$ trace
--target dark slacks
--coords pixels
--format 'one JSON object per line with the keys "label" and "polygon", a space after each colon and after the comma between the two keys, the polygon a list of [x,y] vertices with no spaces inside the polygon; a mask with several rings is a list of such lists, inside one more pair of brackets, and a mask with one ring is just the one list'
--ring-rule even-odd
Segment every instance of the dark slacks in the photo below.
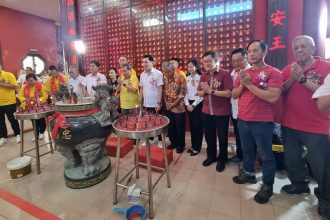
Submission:
{"label": "dark slacks", "polygon": [[[228,129],[230,116],[216,116],[203,113],[202,114],[202,119],[205,137],[206,143],[207,141],[207,158],[211,160],[215,160],[217,158],[222,161],[226,162],[228,158]],[[219,143],[219,148],[220,152],[218,158],[217,155],[217,137],[218,135]]]}
{"label": "dark slacks", "polygon": [[241,142],[239,134],[239,131],[237,123],[237,119],[235,119],[232,117],[231,116],[232,123],[233,121],[234,131],[236,142],[236,156],[242,160],[243,158],[243,153],[242,149]]}
{"label": "dark slacks", "polygon": [[[42,134],[44,133],[46,129],[46,125],[45,118],[40,118],[42,119],[37,119],[36,122],[36,131],[39,133],[37,134]],[[32,124],[33,126],[33,122],[32,120]]]}
{"label": "dark slacks", "polygon": [[[292,184],[301,185],[305,185],[309,182],[308,175],[308,170],[306,164],[306,159],[308,162],[312,173],[319,186],[314,191],[320,202],[325,204],[330,205],[330,136],[328,135],[305,132],[282,126],[282,135],[284,147],[285,164],[288,176]],[[303,147],[307,147],[307,154],[305,155]]]}
{"label": "dark slacks", "polygon": [[[192,112],[188,112],[190,126],[191,140],[191,146],[194,150],[199,152],[201,149],[203,138],[202,116],[202,109],[203,103],[201,102],[196,106]],[[190,105],[191,104],[195,101],[192,100],[189,100]]]}
{"label": "dark slacks", "polygon": [[172,145],[176,147],[178,149],[184,149],[185,145],[185,112],[181,113],[175,113],[171,111],[167,111],[167,115],[170,121],[168,128],[168,134],[171,144]]}
{"label": "dark slacks", "polygon": [[13,105],[0,106],[0,138],[6,138],[8,137],[8,133],[5,121],[5,115],[6,115],[8,120],[10,123],[13,130],[15,136],[20,134],[20,130],[18,121],[15,119],[14,114],[16,111],[16,104],[11,104]]}

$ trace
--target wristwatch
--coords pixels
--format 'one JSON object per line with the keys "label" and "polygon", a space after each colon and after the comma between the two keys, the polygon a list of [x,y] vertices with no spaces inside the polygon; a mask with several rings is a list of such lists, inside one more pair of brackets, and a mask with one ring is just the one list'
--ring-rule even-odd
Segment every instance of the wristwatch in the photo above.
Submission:
{"label": "wristwatch", "polygon": [[307,79],[308,78],[304,77],[300,79],[299,82],[301,84],[302,84],[306,83]]}

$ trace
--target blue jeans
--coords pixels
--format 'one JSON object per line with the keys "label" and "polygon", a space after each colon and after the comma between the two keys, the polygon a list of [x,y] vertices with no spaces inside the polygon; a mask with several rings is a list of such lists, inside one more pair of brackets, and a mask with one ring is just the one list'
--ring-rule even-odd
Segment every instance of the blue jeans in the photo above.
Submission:
{"label": "blue jeans", "polygon": [[272,139],[274,126],[274,122],[252,122],[244,121],[238,118],[238,126],[243,152],[243,160],[244,162],[243,167],[245,172],[249,174],[254,174],[255,170],[254,163],[256,158],[255,145],[261,157],[262,163],[262,175],[263,183],[268,186],[272,186],[274,184],[274,180],[276,169],[276,164],[274,156],[272,150]]}
{"label": "blue jeans", "polygon": [[134,113],[135,110],[136,112],[136,108],[130,109],[124,109],[122,108],[121,110],[123,115],[126,116],[130,115]]}

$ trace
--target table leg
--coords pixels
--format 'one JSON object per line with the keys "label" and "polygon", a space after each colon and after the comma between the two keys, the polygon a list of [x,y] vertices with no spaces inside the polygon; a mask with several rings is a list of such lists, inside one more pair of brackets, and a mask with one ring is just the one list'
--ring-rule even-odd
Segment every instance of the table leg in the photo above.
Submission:
{"label": "table leg", "polygon": [[37,120],[33,119],[32,122],[33,120],[34,129],[33,127],[34,131],[35,142],[36,154],[36,160],[37,170],[37,174],[40,174],[41,173],[40,164],[40,160],[39,145],[39,140],[37,128],[36,123],[37,125]]}
{"label": "table leg", "polygon": [[20,120],[20,135],[21,139],[20,144],[20,156],[21,158],[24,154],[24,120]]}
{"label": "table leg", "polygon": [[117,182],[118,184],[119,171],[120,155],[120,149],[121,141],[121,137],[117,136],[117,144],[116,155],[116,159],[115,176],[114,185],[113,200],[113,204],[117,204],[117,198],[118,200],[117,195],[118,187]]}
{"label": "table leg", "polygon": [[135,149],[136,147],[135,157],[136,161],[135,159],[136,163],[136,177],[138,180],[139,176],[139,148],[140,140],[138,139],[136,139],[136,145]]}
{"label": "table leg", "polygon": [[50,132],[50,128],[49,123],[46,123],[47,130],[49,142],[50,148],[52,155],[54,153],[54,149],[52,139]]}
{"label": "table leg", "polygon": [[171,187],[170,176],[168,166],[167,151],[166,153],[167,149],[165,141],[165,135],[163,132],[161,135],[162,139],[163,155],[164,157],[165,167],[167,182],[168,189],[169,188]]}
{"label": "table leg", "polygon": [[147,169],[148,185],[149,203],[149,218],[153,219],[152,218],[154,217],[153,206],[153,196],[152,181],[151,164],[150,147],[150,141],[148,137],[146,140],[146,147],[147,165]]}

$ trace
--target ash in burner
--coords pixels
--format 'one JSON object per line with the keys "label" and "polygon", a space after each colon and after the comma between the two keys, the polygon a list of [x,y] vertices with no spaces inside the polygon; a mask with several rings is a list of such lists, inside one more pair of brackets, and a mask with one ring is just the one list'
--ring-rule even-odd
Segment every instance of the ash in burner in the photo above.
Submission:
{"label": "ash in burner", "polygon": [[134,130],[138,131],[143,130],[151,130],[158,127],[163,125],[167,122],[165,118],[161,115],[157,114],[155,114],[145,111],[142,111],[138,112],[134,112],[134,113],[127,116],[121,115],[118,120],[116,125],[122,129],[127,130],[133,131]]}

